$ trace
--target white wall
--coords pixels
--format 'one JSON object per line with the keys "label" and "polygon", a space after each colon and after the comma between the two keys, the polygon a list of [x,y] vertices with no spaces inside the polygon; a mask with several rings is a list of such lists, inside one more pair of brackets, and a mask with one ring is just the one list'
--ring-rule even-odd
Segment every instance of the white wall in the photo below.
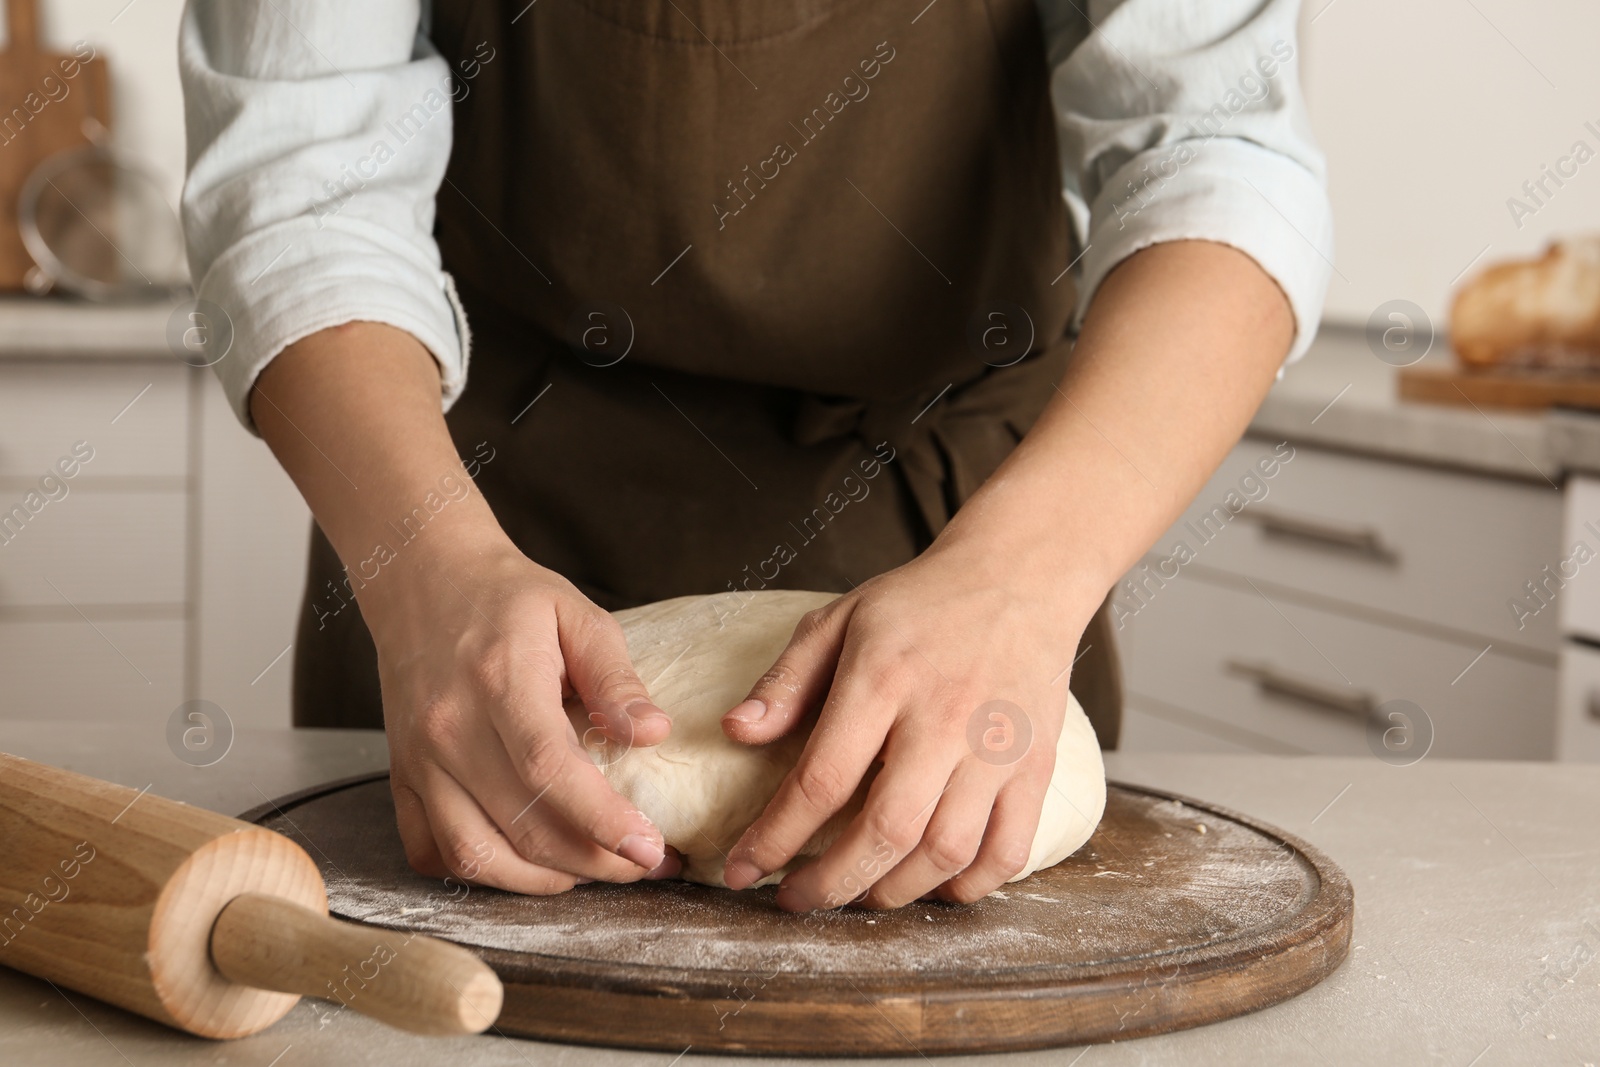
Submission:
{"label": "white wall", "polygon": [[1302,20],[1303,76],[1315,131],[1330,160],[1330,189],[1335,211],[1337,275],[1330,284],[1327,317],[1362,323],[1378,304],[1401,297],[1420,304],[1444,329],[1452,279],[1489,245],[1473,270],[1496,258],[1534,253],[1554,234],[1600,230],[1600,157],[1585,165],[1532,216],[1515,225],[1505,202],[1582,139],[1600,156],[1600,9],[1592,0],[1306,0]]}

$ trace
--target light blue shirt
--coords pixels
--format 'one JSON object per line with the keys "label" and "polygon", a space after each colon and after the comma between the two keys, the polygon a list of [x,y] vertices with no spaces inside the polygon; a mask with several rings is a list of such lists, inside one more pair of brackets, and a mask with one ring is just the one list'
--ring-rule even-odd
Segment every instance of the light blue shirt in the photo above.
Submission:
{"label": "light blue shirt", "polygon": [[[238,416],[249,426],[248,394],[258,374],[284,347],[318,330],[351,321],[376,321],[409,331],[439,363],[446,408],[465,387],[471,335],[432,235],[435,199],[451,150],[450,70],[421,31],[428,13],[422,0],[189,0],[180,31],[180,68],[185,91],[189,169],[182,205],[192,271],[201,297],[223,307],[234,322],[235,344],[215,367]],[[1297,0],[1037,0],[1046,35],[1062,160],[1063,191],[1081,253],[1073,268],[1079,292],[1078,321],[1105,276],[1131,253],[1160,242],[1187,239],[1218,241],[1247,253],[1278,283],[1293,308],[1297,329],[1288,359],[1301,355],[1315,333],[1332,266],[1332,229],[1323,158],[1312,139],[1298,82]],[[373,148],[401,116],[409,116],[405,142],[378,160]]]}

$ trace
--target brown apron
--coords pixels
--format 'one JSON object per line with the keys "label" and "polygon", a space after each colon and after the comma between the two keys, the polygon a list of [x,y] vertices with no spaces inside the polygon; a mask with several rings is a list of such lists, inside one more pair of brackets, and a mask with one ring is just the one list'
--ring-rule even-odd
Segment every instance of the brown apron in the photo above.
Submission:
{"label": "brown apron", "polygon": [[[463,0],[436,4],[431,36],[458,78],[453,156],[438,201],[438,238],[473,328],[469,388],[447,418],[458,448],[512,541],[610,610],[678,595],[782,587],[842,592],[917,555],[1014,446],[1045,405],[1070,353],[1065,333],[1075,295],[1063,271],[1074,256],[1062,198],[1044,48],[1033,0],[803,0],[759,4],[722,0]],[[296,725],[381,727],[376,651],[355,607],[340,610],[346,578],[327,541],[314,530],[308,596],[296,646]],[[1106,747],[1116,745],[1122,689],[1105,605],[1086,631],[1070,683]]]}

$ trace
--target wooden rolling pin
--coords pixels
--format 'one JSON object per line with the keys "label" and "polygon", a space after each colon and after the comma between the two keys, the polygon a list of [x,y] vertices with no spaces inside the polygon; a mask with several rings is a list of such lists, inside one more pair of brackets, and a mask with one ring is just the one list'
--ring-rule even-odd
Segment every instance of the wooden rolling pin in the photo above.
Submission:
{"label": "wooden rolling pin", "polygon": [[322,997],[404,1029],[427,1034],[476,1034],[493,1023],[502,1005],[502,985],[489,968],[466,950],[435,939],[359,926],[331,919],[319,868],[299,846],[279,834],[239,820],[7,754],[0,756],[0,963],[204,1037],[231,1038],[256,1033],[283,1017],[303,995]]}

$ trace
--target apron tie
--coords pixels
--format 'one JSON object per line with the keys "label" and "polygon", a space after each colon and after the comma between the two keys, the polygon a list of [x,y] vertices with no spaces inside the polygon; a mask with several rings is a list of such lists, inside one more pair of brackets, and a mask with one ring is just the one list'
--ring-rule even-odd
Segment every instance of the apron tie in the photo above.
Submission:
{"label": "apron tie", "polygon": [[795,418],[792,438],[798,445],[813,445],[852,434],[873,448],[886,441],[894,450],[893,466],[912,495],[930,539],[939,534],[958,508],[998,467],[1043,410],[1065,366],[1071,345],[1065,341],[1006,368],[991,368],[975,379],[896,398],[873,400],[803,393]]}

